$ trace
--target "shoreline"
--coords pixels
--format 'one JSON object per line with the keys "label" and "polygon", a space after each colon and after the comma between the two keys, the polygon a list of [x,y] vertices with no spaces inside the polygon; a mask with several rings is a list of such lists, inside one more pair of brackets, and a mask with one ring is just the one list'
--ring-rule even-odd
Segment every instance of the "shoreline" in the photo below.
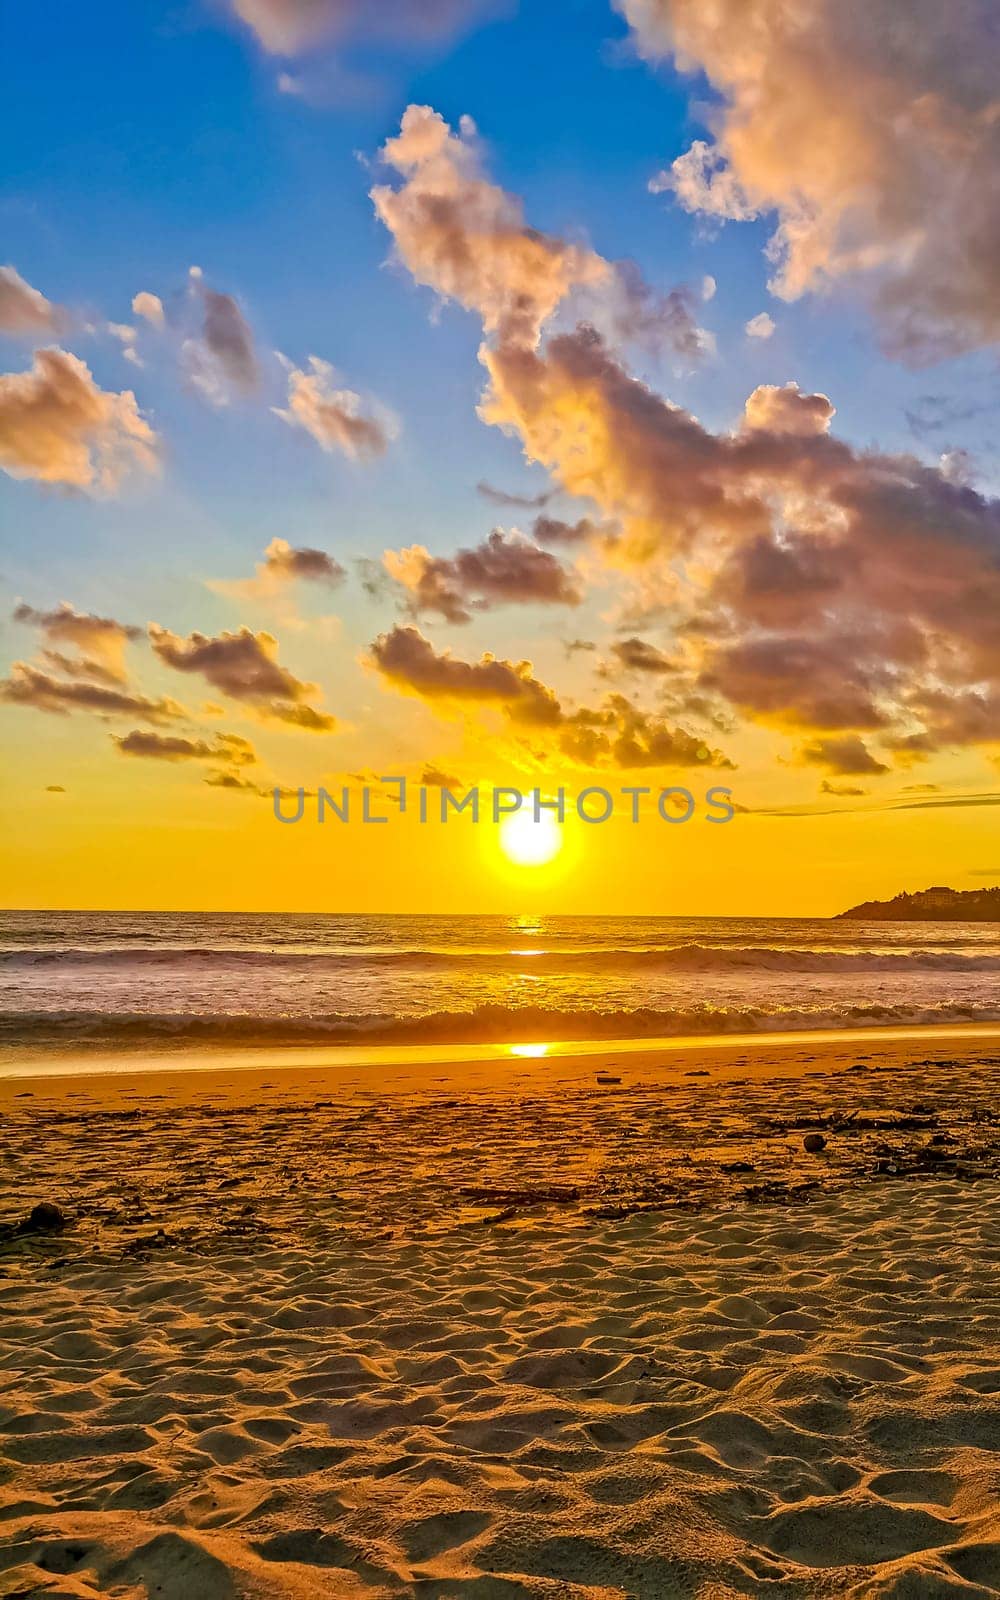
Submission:
{"label": "shoreline", "polygon": [[807,1064],[815,1071],[842,1071],[843,1058],[877,1058],[882,1065],[898,1064],[922,1042],[953,1046],[961,1053],[1000,1044],[1000,1022],[679,1037],[531,1043],[371,1046],[192,1046],[109,1052],[98,1047],[0,1055],[0,1107],[26,1095],[50,1098],[84,1095],[89,1099],[135,1098],[144,1085],[148,1092],[188,1100],[200,1098],[207,1077],[235,1099],[251,1089],[322,1089],[362,1095],[501,1089],[516,1094],[553,1092],[593,1081],[597,1073],[617,1071],[630,1082],[645,1083],[682,1076],[696,1065],[714,1079],[752,1071],[755,1077],[799,1076]]}

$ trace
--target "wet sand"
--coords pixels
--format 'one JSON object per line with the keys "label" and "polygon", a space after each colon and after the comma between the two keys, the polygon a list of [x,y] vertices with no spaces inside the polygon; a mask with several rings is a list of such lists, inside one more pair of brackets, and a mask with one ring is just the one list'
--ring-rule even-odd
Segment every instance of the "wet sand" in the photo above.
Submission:
{"label": "wet sand", "polygon": [[310,1053],[294,1067],[213,1059],[207,1069],[135,1072],[0,1080],[1,1222],[0,1594],[212,1600],[235,1596],[681,1597],[994,1595],[1000,1589],[1000,1039],[970,1029],[951,1035],[758,1039],[601,1054],[359,1064]]}

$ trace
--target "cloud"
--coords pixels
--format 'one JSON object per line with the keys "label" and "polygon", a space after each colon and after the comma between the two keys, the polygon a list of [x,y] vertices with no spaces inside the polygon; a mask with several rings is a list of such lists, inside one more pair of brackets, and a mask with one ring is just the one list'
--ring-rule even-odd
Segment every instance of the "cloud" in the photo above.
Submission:
{"label": "cloud", "polygon": [[991,0],[914,0],[902,22],[896,0],[788,0],[780,6],[733,0],[618,0],[642,51],[651,58],[672,54],[682,71],[704,71],[720,100],[707,114],[714,139],[696,141],[651,186],[671,192],[686,209],[722,220],[778,215],[768,253],[777,266],[771,288],[787,300],[843,279],[858,280],[872,300],[890,350],[916,362],[992,344],[1000,332],[1000,119],[997,115],[1000,43]]}
{"label": "cloud", "polygon": [[768,313],[762,312],[750,319],[745,325],[745,333],[749,338],[760,341],[765,341],[770,339],[774,333],[776,325]]}
{"label": "cloud", "polygon": [[739,469],[739,446],[725,438],[711,435],[689,413],[665,401],[627,371],[595,329],[584,326],[571,333],[552,335],[542,352],[509,342],[486,347],[480,352],[491,381],[479,411],[484,420],[520,438],[528,458],[544,466],[563,490],[596,503],[603,515],[623,524],[622,558],[634,561],[687,548],[706,528],[715,527],[734,533],[759,527],[768,516],[755,479]]}
{"label": "cloud", "polygon": [[800,752],[800,759],[803,763],[822,766],[839,775],[880,775],[889,771],[888,766],[874,758],[863,741],[855,735],[846,735],[819,739],[803,747]]}
{"label": "cloud", "polygon": [[173,762],[210,760],[227,762],[237,767],[254,764],[258,758],[250,742],[235,734],[218,734],[211,743],[201,738],[176,735],[162,735],[154,731],[134,730],[125,735],[112,735],[113,741],[123,755]]}
{"label": "cloud", "polygon": [[312,547],[294,547],[286,540],[276,536],[265,549],[263,561],[256,564],[254,578],[240,580],[211,580],[208,585],[213,591],[237,598],[262,598],[277,593],[295,581],[321,584],[331,588],[339,586],[346,578],[345,568],[326,552]]}
{"label": "cloud", "polygon": [[850,785],[833,783],[825,778],[820,784],[820,793],[838,798],[859,798],[864,796],[869,792],[864,788]]}
{"label": "cloud", "polygon": [[0,332],[29,336],[56,334],[66,322],[65,312],[24,280],[12,265],[0,266]]}
{"label": "cloud", "polygon": [[252,30],[261,46],[270,54],[289,58],[330,41],[340,41],[357,36],[393,40],[433,39],[445,35],[484,12],[483,0],[380,0],[376,8],[362,0],[230,0],[235,16]]}
{"label": "cloud", "polygon": [[745,403],[743,422],[744,428],[786,435],[806,437],[828,433],[836,410],[829,398],[821,393],[802,394],[797,383],[790,382],[782,386],[763,385],[754,390]]}
{"label": "cloud", "polygon": [[165,326],[165,316],[163,304],[159,297],[147,291],[141,291],[133,297],[131,305],[133,313],[146,321],[153,327],[159,330]]}
{"label": "cloud", "polygon": [[128,681],[123,659],[126,643],[143,638],[143,632],[140,628],[122,623],[113,618],[78,612],[70,602],[63,601],[53,610],[41,611],[22,601],[17,604],[12,614],[13,621],[37,627],[46,639],[55,644],[68,644],[79,652],[81,658],[75,662],[54,652],[47,653],[62,670],[72,673],[82,671],[120,683]]}
{"label": "cloud", "polygon": [[378,185],[370,192],[377,214],[392,234],[397,256],[416,282],[480,315],[485,333],[503,343],[536,347],[544,326],[572,295],[585,296],[588,312],[620,337],[671,350],[689,361],[698,360],[710,343],[694,319],[695,295],[679,288],[662,296],[644,283],[634,263],[610,263],[588,246],[539,231],[526,223],[521,202],[485,177],[475,124],[463,117],[456,133],[432,107],[411,105],[404,111],[399,134],[385,144],[381,157],[403,180],[400,186]]}
{"label": "cloud", "polygon": [[526,225],[519,202],[486,179],[482,172],[474,124],[466,117],[456,135],[442,116],[430,107],[411,105],[404,111],[399,134],[385,144],[382,158],[406,180],[399,189],[379,185],[371,191],[376,212],[392,234],[397,254],[417,282],[481,315],[486,332],[533,345],[544,323],[575,286],[608,282],[610,265],[588,248],[540,233]]}
{"label": "cloud", "polygon": [[156,434],[139,411],[133,392],[104,392],[96,384],[87,366],[73,355],[54,346],[37,351],[30,372],[0,375],[0,467],[13,477],[101,493],[113,493],[130,471],[154,472],[158,465]]}
{"label": "cloud", "polygon": [[[715,433],[634,378],[592,329],[553,336],[541,351],[508,346],[487,348],[482,354],[492,381],[480,414],[520,438],[528,457],[546,467],[563,489],[588,499],[621,526],[621,536],[604,550],[606,560],[659,574],[673,591],[679,627],[686,611],[705,659],[700,680],[751,716],[822,730],[907,725],[924,714],[927,734],[943,743],[988,738],[989,722],[967,701],[961,723],[929,694],[936,685],[951,697],[966,684],[992,685],[991,695],[1000,697],[1000,503],[942,470],[907,456],[855,450],[829,432],[834,407],[826,396],[802,394],[793,384],[757,389],[734,431]],[[680,555],[695,578],[685,584],[674,564]]]}
{"label": "cloud", "polygon": [[259,388],[259,371],[252,332],[234,297],[207,287],[198,276],[191,277],[191,293],[200,300],[202,310],[200,335],[185,338],[181,348],[182,365],[189,380],[202,396],[215,406],[226,406],[234,393],[245,396],[251,395]]}
{"label": "cloud", "polygon": [[476,486],[477,493],[492,503],[502,507],[539,508],[545,505],[552,497],[552,491],[544,491],[535,495],[524,495],[508,492],[495,487],[480,479]]}
{"label": "cloud", "polygon": [[445,650],[440,652],[414,627],[396,626],[373,641],[369,659],[379,673],[397,688],[430,701],[466,702],[501,706],[514,722],[533,725],[555,725],[561,718],[561,709],[553,692],[533,676],[530,662],[513,663],[485,653],[478,662],[467,662]]}
{"label": "cloud", "polygon": [[[555,488],[588,504],[600,530],[589,552],[608,567],[628,571],[688,647],[690,678],[677,684],[676,703],[717,722],[731,706],[751,720],[823,736],[876,732],[901,763],[957,742],[1000,742],[1000,726],[989,709],[1000,702],[1000,502],[977,492],[965,471],[928,466],[911,455],[855,448],[833,434],[833,401],[790,382],[756,388],[733,427],[716,431],[636,377],[611,341],[614,332],[582,322],[565,332],[561,318],[616,275],[602,257],[530,229],[517,202],[486,180],[472,128],[455,133],[428,108],[411,108],[385,154],[405,178],[401,188],[374,190],[375,205],[394,235],[398,254],[417,280],[479,313],[485,335],[478,355],[489,377],[478,415],[520,442],[527,461],[546,469]],[[988,708],[955,699],[970,684]]]}
{"label": "cloud", "polygon": [[618,667],[623,671],[654,675],[672,675],[678,671],[677,663],[654,645],[637,637],[622,639],[611,644],[611,652]]}
{"label": "cloud", "polygon": [[722,645],[712,653],[699,678],[702,687],[722,694],[731,704],[758,717],[790,727],[831,730],[882,728],[889,719],[880,704],[881,693],[892,688],[891,675],[876,651],[866,660],[859,655],[864,642],[844,637],[809,639],[791,635],[744,639]]}
{"label": "cloud", "polygon": [[459,791],[463,786],[460,779],[433,765],[425,765],[419,780],[420,784],[426,787],[437,787],[455,792]]}
{"label": "cloud", "polygon": [[186,714],[183,707],[168,697],[153,699],[139,693],[81,680],[64,681],[31,663],[15,660],[6,679],[0,681],[0,697],[3,701],[49,713],[64,715],[78,710],[105,716],[128,716],[159,724],[183,718]]}
{"label": "cloud", "polygon": [[479,546],[460,550],[452,557],[434,557],[419,544],[399,551],[385,551],[382,561],[388,575],[404,592],[407,610],[414,616],[435,612],[451,623],[469,623],[474,612],[483,612],[502,604],[579,605],[583,594],[577,581],[550,554],[517,533],[506,534],[497,528]]}
{"label": "cloud", "polygon": [[312,355],[308,362],[309,371],[288,366],[288,405],[286,409],[274,408],[277,415],[291,426],[303,429],[327,452],[338,450],[355,460],[371,459],[384,453],[397,430],[396,421],[386,413],[379,415],[365,411],[363,399],[352,390],[335,388],[336,374],[332,365]]}
{"label": "cloud", "polygon": [[[132,312],[154,332],[167,334],[176,347],[181,374],[188,386],[203,400],[219,410],[230,405],[234,400],[252,398],[261,389],[261,372],[253,330],[235,297],[208,286],[199,267],[191,266],[184,289],[172,295],[166,303],[156,294],[143,289],[132,300]],[[136,329],[126,326],[116,331],[126,344],[126,356],[138,361]]]}
{"label": "cloud", "polygon": [[601,525],[586,517],[579,519],[574,523],[542,514],[533,521],[532,530],[534,538],[543,545],[574,546],[595,542],[600,538],[613,538],[613,529]]}
{"label": "cloud", "polygon": [[250,704],[259,715],[310,731],[331,732],[338,726],[335,718],[314,708],[307,700],[317,692],[317,685],[300,680],[277,660],[278,640],[265,631],[257,633],[245,626],[236,631],[210,637],[195,631],[185,639],[152,622],[148,631],[153,651],[163,663],[181,672],[200,674],[214,688],[231,699]]}
{"label": "cloud", "polygon": [[539,738],[581,765],[629,768],[702,765],[729,768],[733,764],[697,737],[635,707],[624,695],[611,694],[597,708],[565,708],[553,690],[535,677],[530,661],[514,663],[485,653],[478,661],[468,662],[445,650],[439,652],[416,628],[398,626],[374,640],[368,661],[393,687],[434,704],[494,707],[502,711],[512,729],[536,748]]}

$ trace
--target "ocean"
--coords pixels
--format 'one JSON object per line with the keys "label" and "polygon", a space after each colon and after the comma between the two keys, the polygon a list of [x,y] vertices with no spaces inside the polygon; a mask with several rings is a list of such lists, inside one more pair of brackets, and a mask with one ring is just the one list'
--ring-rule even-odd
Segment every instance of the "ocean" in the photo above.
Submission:
{"label": "ocean", "polygon": [[16,911],[0,915],[0,1047],[45,1047],[244,1043],[414,1044],[703,1036],[781,1030],[986,1022],[1000,1019],[1000,924],[888,923],[766,918],[414,916]]}

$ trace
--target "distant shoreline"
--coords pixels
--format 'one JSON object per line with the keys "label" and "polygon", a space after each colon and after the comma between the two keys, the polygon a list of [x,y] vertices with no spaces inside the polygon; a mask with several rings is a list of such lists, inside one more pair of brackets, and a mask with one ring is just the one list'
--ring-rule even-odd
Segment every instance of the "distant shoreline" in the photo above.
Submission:
{"label": "distant shoreline", "polygon": [[938,886],[915,892],[902,892],[890,900],[863,902],[836,914],[832,920],[887,921],[1000,922],[1000,887],[962,891]]}

